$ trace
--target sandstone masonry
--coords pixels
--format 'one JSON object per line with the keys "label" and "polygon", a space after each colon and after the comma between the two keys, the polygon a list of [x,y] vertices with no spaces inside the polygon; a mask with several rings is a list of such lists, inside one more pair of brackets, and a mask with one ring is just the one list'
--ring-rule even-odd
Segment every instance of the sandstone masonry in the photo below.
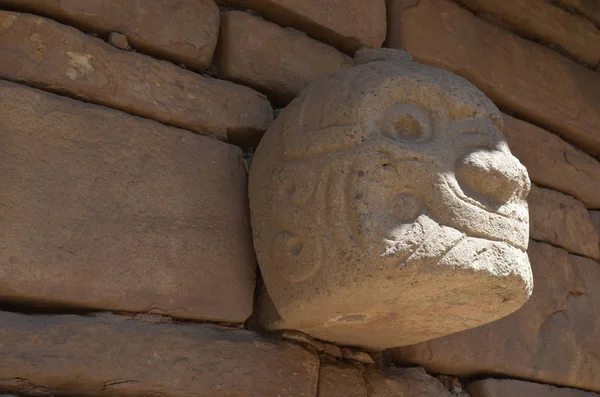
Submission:
{"label": "sandstone masonry", "polygon": [[229,144],[102,107],[84,103],[0,80],[0,142],[0,168],[2,172],[2,192],[0,202],[0,222],[3,232],[0,242],[0,294],[3,298],[43,305],[64,305],[124,311],[151,311],[178,317],[228,322],[244,322],[251,312],[255,278],[255,265],[250,234],[246,193],[246,177],[240,149]]}

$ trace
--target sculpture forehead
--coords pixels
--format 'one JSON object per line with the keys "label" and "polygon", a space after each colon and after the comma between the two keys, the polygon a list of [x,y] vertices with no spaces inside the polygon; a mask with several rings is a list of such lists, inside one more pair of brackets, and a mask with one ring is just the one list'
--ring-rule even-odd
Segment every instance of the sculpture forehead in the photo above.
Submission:
{"label": "sculpture forehead", "polygon": [[[480,90],[466,80],[449,72],[406,60],[393,62],[387,61],[376,61],[345,70],[333,77],[328,78],[310,86],[281,113],[282,129],[287,153],[304,152],[299,146],[306,147],[308,143],[320,143],[333,149],[359,143],[377,132],[376,124],[383,111],[389,106],[396,103],[405,103],[412,104],[429,113],[432,117],[446,121],[482,118],[488,118],[501,130],[503,122],[500,111]],[[340,129],[346,129],[344,133],[340,135]]]}

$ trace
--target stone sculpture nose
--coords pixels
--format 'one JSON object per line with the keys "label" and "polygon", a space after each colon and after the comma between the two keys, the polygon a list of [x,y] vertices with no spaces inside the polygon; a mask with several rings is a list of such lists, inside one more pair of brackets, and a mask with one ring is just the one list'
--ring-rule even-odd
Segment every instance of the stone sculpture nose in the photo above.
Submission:
{"label": "stone sculpture nose", "polygon": [[498,206],[504,204],[513,196],[524,197],[523,191],[528,189],[526,171],[516,158],[510,154],[497,150],[480,150],[466,155],[458,161],[456,169],[456,177],[463,190],[470,196],[491,205]]}

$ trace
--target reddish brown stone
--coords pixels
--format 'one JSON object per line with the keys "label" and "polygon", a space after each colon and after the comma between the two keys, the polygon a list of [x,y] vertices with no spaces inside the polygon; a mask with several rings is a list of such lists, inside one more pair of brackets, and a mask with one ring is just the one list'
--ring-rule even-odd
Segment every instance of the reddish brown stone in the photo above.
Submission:
{"label": "reddish brown stone", "polygon": [[86,35],[75,29],[50,20],[26,14],[0,11],[0,78],[24,83],[110,107],[202,134],[213,135],[221,139],[260,134],[272,122],[272,109],[265,97],[252,89],[228,82],[204,77],[176,66],[168,62],[158,60],[137,53],[122,51],[96,38]]}
{"label": "reddish brown stone", "polygon": [[[593,224],[599,239],[600,239],[600,211],[589,211],[589,213],[592,223]],[[600,241],[599,243],[599,248],[600,246]]]}
{"label": "reddish brown stone", "polygon": [[514,118],[504,114],[504,127],[503,132],[507,139],[512,153],[525,165],[532,181],[541,186],[552,188],[575,197],[584,203],[587,208],[600,208],[600,162],[551,133],[532,124]]}
{"label": "reddish brown stone", "polygon": [[84,103],[8,82],[0,82],[0,167],[2,171],[0,203],[0,224],[3,232],[0,241],[0,296],[6,300],[28,301],[40,305],[68,305],[114,310],[159,312],[177,317],[241,323],[251,314],[255,277],[255,264],[249,228],[245,173],[240,149],[229,144],[102,107]]}
{"label": "reddish brown stone", "polygon": [[411,0],[390,0],[389,5],[389,46],[406,50],[418,61],[452,71],[471,81],[487,94],[499,107],[507,109],[546,128],[594,155],[600,155],[600,76],[551,49],[520,37],[502,28],[493,25],[475,16],[467,10],[448,0],[420,0],[416,6],[405,8],[415,2]]}
{"label": "reddish brown stone", "polygon": [[377,48],[381,46],[386,37],[386,9],[385,0],[328,0],[308,1],[286,0],[223,0],[228,3],[255,10],[282,26],[289,26],[305,32],[312,37],[330,44],[346,52],[352,53],[364,46]]}
{"label": "reddish brown stone", "polygon": [[215,61],[222,77],[243,84],[251,86],[267,94],[279,103],[286,103],[298,95],[301,89],[311,82],[349,66],[353,63],[351,58],[332,47],[314,40],[299,32],[289,29],[284,29],[277,25],[240,11],[230,11],[222,14],[221,35]]}
{"label": "reddish brown stone", "polygon": [[559,4],[571,11],[583,15],[600,27],[600,2],[593,0],[556,0],[557,4]]}
{"label": "reddish brown stone", "polygon": [[202,70],[209,66],[217,41],[219,25],[219,11],[213,0],[169,0],[165,1],[145,0],[113,0],[109,1],[93,0],[62,0],[58,1],[38,0],[0,0],[0,6],[6,6],[14,10],[30,12],[61,21],[86,31],[107,36],[113,31],[125,34],[130,42],[136,49],[179,63],[183,63],[197,70]]}
{"label": "reddish brown stone", "polygon": [[129,46],[129,44],[126,36],[120,33],[115,32],[111,32],[108,39],[108,42],[114,46],[121,49],[127,49]]}
{"label": "reddish brown stone", "polygon": [[141,323],[127,316],[101,315],[83,317],[70,315],[36,316],[0,312],[0,345],[3,349],[0,364],[0,389],[19,393],[41,391],[58,395],[131,396],[151,396],[179,397],[200,396],[223,397],[237,396],[258,397],[272,396],[289,397],[316,397],[319,362],[313,354],[296,345],[263,339],[250,331],[199,324],[153,324]]}
{"label": "reddish brown stone", "polygon": [[554,245],[564,248],[573,253],[596,259],[600,259],[600,253],[598,248],[599,240],[587,210],[580,201],[572,197],[550,189],[542,188],[533,185],[527,199],[530,213],[530,236],[535,240],[548,242]]}
{"label": "reddish brown stone", "polygon": [[596,66],[600,60],[600,32],[592,22],[581,16],[566,11],[545,0],[515,0],[509,1],[487,0],[458,0],[458,2],[467,7],[481,17],[491,22],[500,24],[526,37],[532,37],[542,42],[551,43],[570,55],[583,61],[592,67]]}
{"label": "reddish brown stone", "polygon": [[600,345],[598,341],[600,329],[600,264],[596,261],[567,253],[567,251],[547,244],[530,241],[528,252],[534,273],[534,292],[529,301],[517,312],[498,321],[473,329],[423,343],[391,350],[386,353],[387,359],[397,362],[421,365],[431,372],[470,377],[485,374],[512,377],[596,391],[600,391]]}
{"label": "reddish brown stone", "polygon": [[365,371],[365,379],[369,397],[383,397],[400,396],[423,397],[451,397],[450,394],[438,380],[428,374],[421,368],[385,368],[383,369],[369,369]]}
{"label": "reddish brown stone", "polygon": [[362,370],[356,366],[349,364],[322,364],[319,371],[319,381],[317,397],[369,397],[367,391]]}
{"label": "reddish brown stone", "polygon": [[509,379],[485,379],[469,383],[468,391],[472,397],[600,397],[600,395],[595,393],[575,389],[556,387],[551,385],[541,384]]}

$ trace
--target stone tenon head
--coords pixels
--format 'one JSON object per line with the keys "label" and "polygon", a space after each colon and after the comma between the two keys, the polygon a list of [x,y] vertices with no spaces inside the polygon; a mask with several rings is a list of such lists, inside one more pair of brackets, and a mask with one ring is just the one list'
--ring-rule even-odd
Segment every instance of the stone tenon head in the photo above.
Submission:
{"label": "stone tenon head", "polygon": [[250,204],[255,247],[264,282],[260,305],[260,322],[268,329],[295,329],[327,341],[373,349],[413,344],[498,320],[521,307],[532,292],[532,275],[526,251],[529,227],[526,197],[531,185],[525,168],[511,154],[502,133],[502,116],[494,104],[469,82],[451,73],[414,62],[404,53],[393,50],[363,50],[357,54],[357,65],[310,85],[280,114],[259,145],[250,172]]}

